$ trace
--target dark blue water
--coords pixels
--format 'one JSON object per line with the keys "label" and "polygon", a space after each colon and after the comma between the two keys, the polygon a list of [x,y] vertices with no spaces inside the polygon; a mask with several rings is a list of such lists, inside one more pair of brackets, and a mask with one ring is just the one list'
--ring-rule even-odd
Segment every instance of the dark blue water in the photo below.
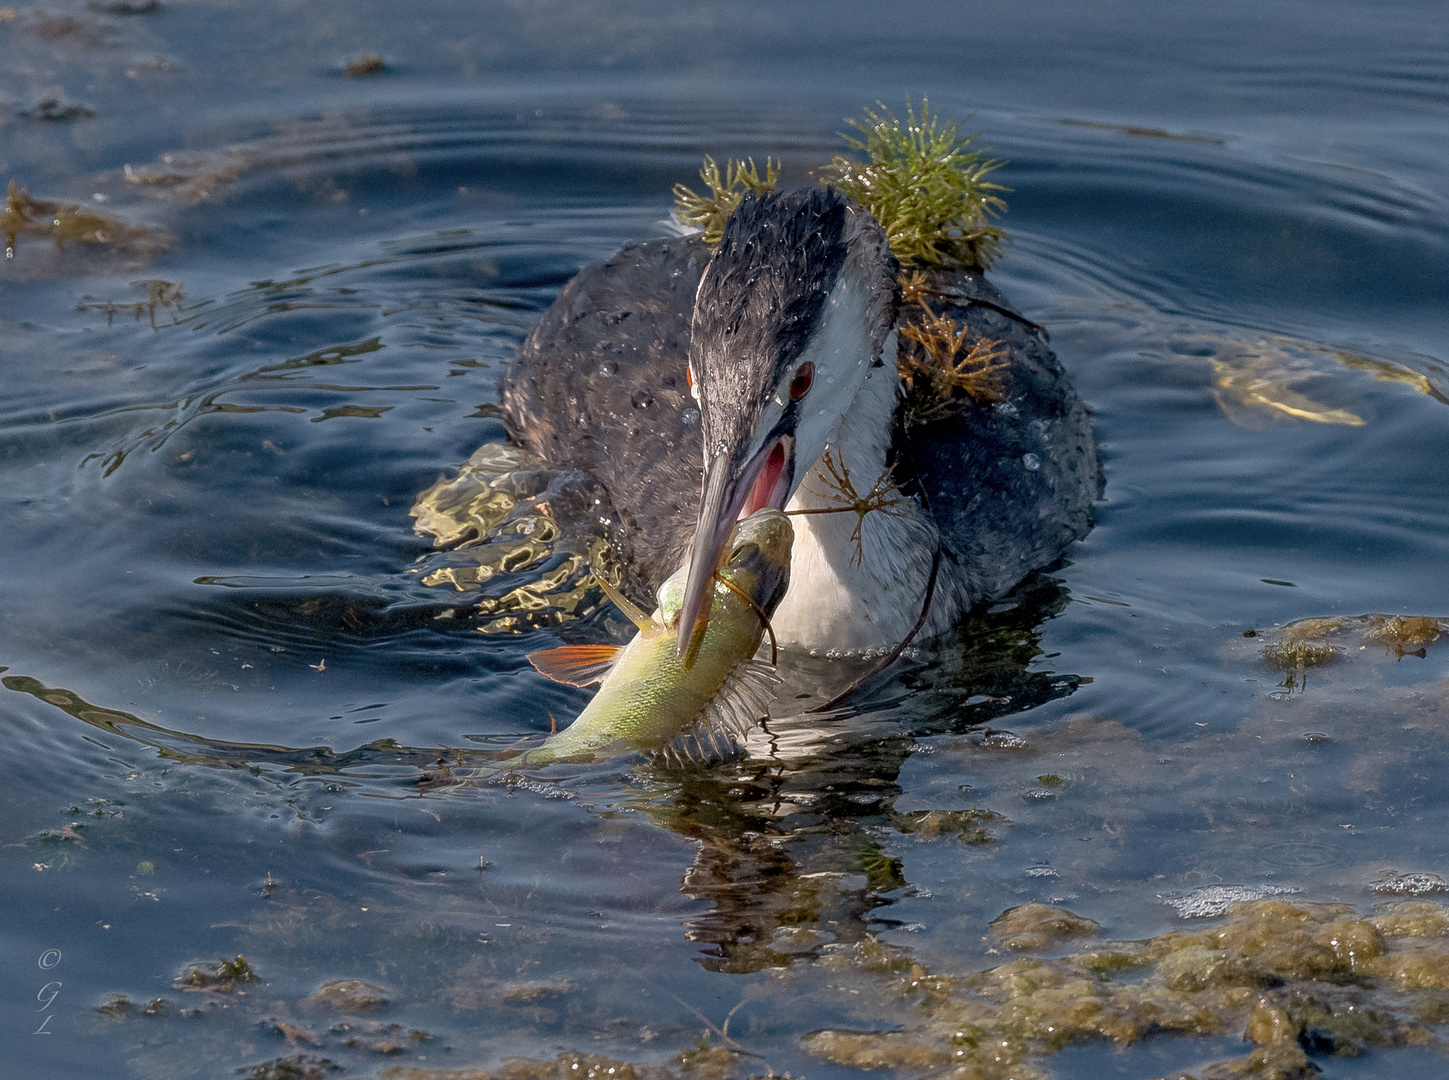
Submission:
{"label": "dark blue water", "polygon": [[[325,1056],[356,1076],[392,1066],[466,1068],[578,1049],[660,1064],[723,1023],[764,1073],[853,1075],[805,1054],[799,1037],[818,1028],[912,1025],[911,1006],[867,979],[846,989],[823,958],[872,934],[943,972],[991,967],[985,926],[1007,906],[1057,901],[1129,940],[1181,925],[1164,899],[1214,884],[1282,887],[1370,911],[1390,873],[1449,874],[1445,645],[1415,656],[1356,646],[1289,694],[1247,629],[1364,612],[1449,617],[1449,20],[1439,3],[728,5],[558,3],[229,4],[177,0],[148,15],[0,7],[0,177],[143,228],[103,246],[22,235],[0,274],[0,770],[0,1042],[14,1076],[218,1076],[291,1053]],[[779,752],[685,776],[627,761],[524,787],[425,793],[419,774],[573,715],[584,698],[535,676],[521,658],[557,636],[478,634],[472,594],[422,580],[449,561],[411,528],[413,500],[503,430],[488,408],[511,352],[572,272],[629,241],[660,235],[674,182],[693,182],[702,154],[775,156],[796,185],[840,150],[845,117],[925,93],[1006,159],[1011,245],[992,278],[1051,338],[1094,414],[1109,481],[1095,529],[1061,567],[921,657],[837,727],[783,719]],[[1064,1054],[1050,1065],[1060,1077],[1152,1076],[1240,1052],[1232,1039]],[[889,815],[976,805],[1008,818],[985,847],[903,834]],[[306,999],[320,984],[347,977],[383,986],[393,1003],[360,1035]],[[1321,1061],[1327,1077],[1438,1075],[1437,1051],[1376,1050],[1366,1059]],[[185,966],[243,953],[263,979],[236,996],[174,988]],[[347,78],[342,62],[375,51],[385,73]],[[120,1020],[96,1010],[117,993],[138,1005]]]}

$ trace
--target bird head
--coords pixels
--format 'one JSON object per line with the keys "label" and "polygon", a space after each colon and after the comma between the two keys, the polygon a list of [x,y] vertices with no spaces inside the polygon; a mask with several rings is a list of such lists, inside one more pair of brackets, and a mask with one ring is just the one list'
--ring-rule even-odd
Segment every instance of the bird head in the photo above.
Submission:
{"label": "bird head", "polygon": [[829,187],[747,197],[727,221],[722,240],[703,274],[695,302],[689,358],[690,386],[700,408],[705,470],[701,504],[679,624],[678,652],[685,656],[699,619],[708,617],[706,598],[735,522],[764,507],[783,508],[809,467],[833,440],[864,381],[872,375],[896,379],[895,364],[882,362],[882,350],[896,317],[896,268],[883,231],[870,214]]}

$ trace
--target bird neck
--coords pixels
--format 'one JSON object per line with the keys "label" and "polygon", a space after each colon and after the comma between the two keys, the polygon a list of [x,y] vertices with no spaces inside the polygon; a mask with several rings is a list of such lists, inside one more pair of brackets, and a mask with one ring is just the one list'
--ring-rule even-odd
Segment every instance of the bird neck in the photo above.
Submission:
{"label": "bird neck", "polygon": [[[883,508],[860,514],[848,508],[840,512],[793,515],[795,530],[789,590],[771,622],[782,646],[824,655],[865,655],[890,651],[910,632],[921,611],[938,542],[937,528],[915,499],[895,493],[885,496]],[[873,486],[888,487],[885,477],[900,388],[893,364],[873,369],[848,409],[827,451],[808,468],[786,511],[836,509],[868,496]],[[953,588],[938,585],[926,633],[938,632],[951,624],[956,612]],[[884,355],[894,356],[893,337]]]}

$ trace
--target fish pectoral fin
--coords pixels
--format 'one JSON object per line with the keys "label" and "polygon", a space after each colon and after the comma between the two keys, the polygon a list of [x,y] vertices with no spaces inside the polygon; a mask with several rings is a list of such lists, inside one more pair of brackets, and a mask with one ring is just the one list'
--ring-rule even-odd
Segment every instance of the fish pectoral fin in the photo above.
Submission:
{"label": "fish pectoral fin", "polygon": [[527,659],[542,674],[554,681],[568,685],[584,687],[600,682],[609,671],[622,647],[613,645],[601,644],[597,645],[570,645],[528,654]]}
{"label": "fish pectoral fin", "polygon": [[699,718],[680,736],[685,745],[698,748],[706,757],[721,756],[731,743],[742,747],[752,729],[760,719],[767,717],[775,688],[781,681],[771,664],[749,658],[737,666]]}
{"label": "fish pectoral fin", "polygon": [[655,626],[650,616],[634,604],[615,587],[602,577],[596,575],[595,580],[608,599],[642,632],[649,630]]}

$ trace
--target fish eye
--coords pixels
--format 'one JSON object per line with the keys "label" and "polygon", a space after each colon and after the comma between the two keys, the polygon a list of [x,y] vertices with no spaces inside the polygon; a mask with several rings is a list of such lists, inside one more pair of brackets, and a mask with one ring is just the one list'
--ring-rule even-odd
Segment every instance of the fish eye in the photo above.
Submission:
{"label": "fish eye", "polygon": [[759,545],[754,542],[746,542],[735,547],[728,560],[731,565],[735,565],[750,559],[758,557],[760,550]]}
{"label": "fish eye", "polygon": [[814,364],[807,360],[797,370],[789,386],[789,395],[792,401],[798,401],[805,397],[811,388],[814,376]]}

